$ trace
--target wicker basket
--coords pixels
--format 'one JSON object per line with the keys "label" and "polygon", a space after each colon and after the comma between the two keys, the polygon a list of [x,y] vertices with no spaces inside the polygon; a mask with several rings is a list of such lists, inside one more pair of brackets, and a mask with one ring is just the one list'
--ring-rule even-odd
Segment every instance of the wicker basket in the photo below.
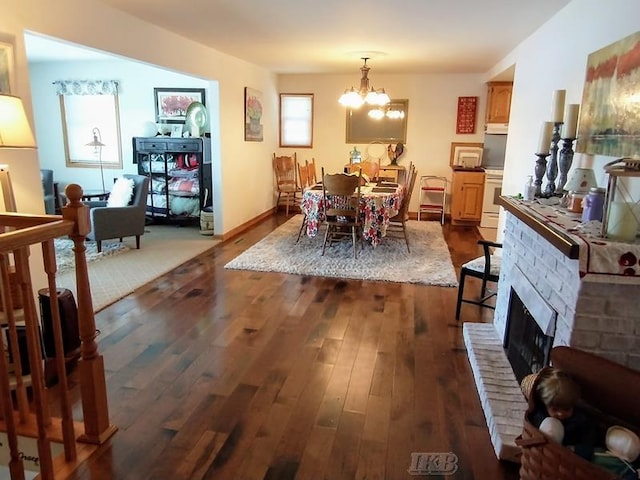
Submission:
{"label": "wicker basket", "polygon": [[[557,347],[552,350],[552,362],[554,366],[570,374],[581,387],[583,407],[588,411],[600,429],[616,424],[624,426],[638,433],[640,432],[640,410],[637,406],[637,400],[640,396],[640,373],[597,356],[567,347]],[[564,480],[616,480],[620,477],[584,459],[545,435],[529,421],[529,413],[534,410],[536,399],[534,393],[538,382],[550,367],[546,367],[535,376],[525,377],[521,386],[529,402],[529,409],[524,418],[522,435],[515,440],[522,449],[520,475],[520,480],[539,480],[543,479]]]}

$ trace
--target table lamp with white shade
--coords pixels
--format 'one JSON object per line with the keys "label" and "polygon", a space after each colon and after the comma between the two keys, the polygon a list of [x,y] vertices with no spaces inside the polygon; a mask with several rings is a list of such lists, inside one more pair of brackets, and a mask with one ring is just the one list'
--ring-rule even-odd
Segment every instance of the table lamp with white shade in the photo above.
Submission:
{"label": "table lamp with white shade", "polygon": [[[35,140],[26,115],[21,99],[18,97],[6,94],[0,94],[0,149],[32,149],[36,148]],[[5,210],[9,212],[16,212],[16,206],[9,174],[9,169],[8,165],[0,165],[0,186],[2,187]]]}

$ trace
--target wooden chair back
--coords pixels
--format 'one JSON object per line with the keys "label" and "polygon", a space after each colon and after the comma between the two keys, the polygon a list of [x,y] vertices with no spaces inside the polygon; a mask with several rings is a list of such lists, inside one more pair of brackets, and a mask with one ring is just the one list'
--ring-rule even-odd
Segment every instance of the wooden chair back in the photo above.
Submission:
{"label": "wooden chair back", "polygon": [[374,181],[378,178],[380,169],[380,160],[378,159],[376,160],[366,160],[361,162],[360,166],[362,173],[368,176],[370,181]]}
{"label": "wooden chair back", "polygon": [[[324,174],[324,169],[322,170],[323,180],[323,196],[325,212],[325,218],[327,222],[354,223],[359,223],[359,205],[361,194],[359,176],[356,176],[342,173],[332,174]],[[338,220],[337,217],[341,217],[346,220]]]}
{"label": "wooden chair back", "polygon": [[305,188],[311,186],[315,184],[315,182],[312,183],[309,176],[309,166],[307,162],[305,162],[305,165],[298,164],[298,169],[300,184],[301,188]]}
{"label": "wooden chair back", "polygon": [[414,166],[408,173],[408,182],[405,187],[406,187],[405,195],[403,199],[402,204],[398,216],[404,219],[404,221],[409,220],[409,211],[410,203],[415,184],[417,173]]}
{"label": "wooden chair back", "polygon": [[273,157],[273,167],[276,178],[276,182],[278,191],[289,191],[289,192],[298,190],[298,183],[297,160],[295,151],[292,156],[277,156],[274,152]]}
{"label": "wooden chair back", "polygon": [[309,181],[311,185],[314,185],[318,183],[318,180],[316,168],[315,158],[312,157],[311,161],[304,160],[308,169],[308,175]]}

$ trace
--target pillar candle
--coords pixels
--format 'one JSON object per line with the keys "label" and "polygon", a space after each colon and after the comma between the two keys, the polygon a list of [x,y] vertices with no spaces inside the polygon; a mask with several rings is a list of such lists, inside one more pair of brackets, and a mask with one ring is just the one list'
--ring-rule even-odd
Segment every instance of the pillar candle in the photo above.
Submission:
{"label": "pillar candle", "polygon": [[564,117],[563,134],[563,138],[570,138],[572,139],[576,138],[577,130],[577,126],[580,104],[569,104],[566,112]]}
{"label": "pillar candle", "polygon": [[556,123],[562,122],[563,119],[566,90],[555,90],[553,94],[552,107],[552,113],[551,120]]}
{"label": "pillar candle", "polygon": [[553,126],[553,122],[547,121],[548,122],[543,122],[540,134],[539,144],[536,153],[549,153],[552,135]]}

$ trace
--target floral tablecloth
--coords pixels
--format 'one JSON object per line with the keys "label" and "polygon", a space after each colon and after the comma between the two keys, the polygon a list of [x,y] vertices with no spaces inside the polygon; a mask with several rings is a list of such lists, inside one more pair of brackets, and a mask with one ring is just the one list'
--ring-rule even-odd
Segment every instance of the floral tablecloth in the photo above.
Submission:
{"label": "floral tablecloth", "polygon": [[[362,199],[360,203],[360,209],[363,220],[363,238],[374,247],[378,245],[386,234],[390,218],[397,214],[404,196],[404,188],[401,184],[396,187],[394,192],[373,192],[374,184],[361,187]],[[301,209],[307,217],[307,236],[312,237],[317,235],[319,226],[324,219],[323,193],[322,189],[307,188],[303,193],[301,204]]]}
{"label": "floral tablecloth", "polygon": [[582,279],[594,282],[600,282],[634,284],[640,283],[640,242],[630,243],[615,241],[601,236],[602,223],[598,221],[591,221],[582,223],[580,214],[571,212],[559,206],[543,205],[535,201],[533,202],[521,202],[521,206],[528,209],[541,219],[568,236],[579,245],[579,273]]}

